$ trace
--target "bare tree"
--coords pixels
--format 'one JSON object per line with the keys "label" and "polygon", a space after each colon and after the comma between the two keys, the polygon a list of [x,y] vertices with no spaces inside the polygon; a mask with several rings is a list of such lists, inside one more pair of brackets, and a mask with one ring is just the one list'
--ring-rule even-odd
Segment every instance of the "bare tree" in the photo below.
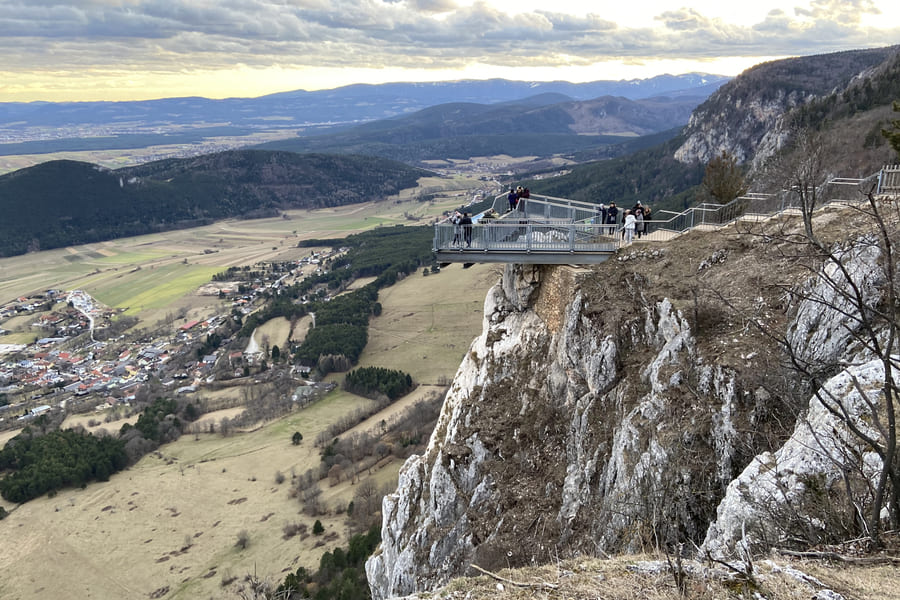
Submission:
{"label": "bare tree", "polygon": [[355,493],[353,498],[355,510],[361,512],[366,516],[370,515],[377,507],[377,505],[380,500],[378,487],[374,480],[370,478],[366,478],[360,482]]}
{"label": "bare tree", "polygon": [[328,474],[329,480],[332,487],[340,483],[344,476],[344,470],[339,464],[335,464],[329,469]]}
{"label": "bare tree", "polygon": [[[840,357],[824,359],[822,355],[809,346],[807,331],[777,332],[760,325],[784,350],[790,365],[808,384],[820,404],[847,428],[860,445],[877,455],[882,462],[866,506],[858,506],[861,533],[877,543],[882,527],[882,513],[887,510],[891,530],[900,527],[900,458],[897,451],[897,399],[900,392],[896,378],[900,368],[900,291],[894,249],[900,238],[900,210],[876,202],[871,191],[860,195],[860,203],[848,209],[861,228],[857,239],[838,240],[825,235],[815,215],[823,200],[820,193],[828,175],[825,166],[826,150],[820,138],[813,134],[801,133],[792,152],[779,166],[785,188],[796,197],[802,220],[802,230],[783,230],[779,237],[810,270],[812,277],[807,285],[788,289],[796,304],[807,303],[819,316],[831,314],[841,320],[845,345],[881,362],[884,376],[878,389],[866,388],[854,377],[853,386],[866,408],[866,415],[856,416],[847,399],[829,391],[825,381],[847,367]],[[844,467],[863,472],[862,453],[847,454]]]}
{"label": "bare tree", "polygon": [[302,500],[304,508],[310,515],[314,516],[319,515],[322,507],[321,502],[322,489],[317,485],[313,485],[303,491]]}

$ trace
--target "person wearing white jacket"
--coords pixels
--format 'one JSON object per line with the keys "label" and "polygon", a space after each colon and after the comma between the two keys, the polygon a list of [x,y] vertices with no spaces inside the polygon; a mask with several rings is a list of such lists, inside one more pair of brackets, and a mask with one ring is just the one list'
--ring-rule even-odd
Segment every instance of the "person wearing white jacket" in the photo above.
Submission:
{"label": "person wearing white jacket", "polygon": [[624,235],[626,244],[631,244],[634,236],[636,224],[636,220],[635,216],[631,210],[627,210],[625,214],[624,227]]}

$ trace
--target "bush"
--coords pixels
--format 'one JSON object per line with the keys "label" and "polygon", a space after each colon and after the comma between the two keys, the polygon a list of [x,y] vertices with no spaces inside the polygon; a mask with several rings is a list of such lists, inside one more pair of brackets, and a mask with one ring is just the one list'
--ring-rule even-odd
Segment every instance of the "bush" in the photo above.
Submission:
{"label": "bush", "polygon": [[314,524],[313,526],[312,533],[315,535],[321,535],[325,531],[323,526],[320,520],[317,519]]}
{"label": "bush", "polygon": [[238,534],[236,543],[236,547],[242,550],[248,548],[250,539],[249,537],[249,533],[245,530],[241,530]]}

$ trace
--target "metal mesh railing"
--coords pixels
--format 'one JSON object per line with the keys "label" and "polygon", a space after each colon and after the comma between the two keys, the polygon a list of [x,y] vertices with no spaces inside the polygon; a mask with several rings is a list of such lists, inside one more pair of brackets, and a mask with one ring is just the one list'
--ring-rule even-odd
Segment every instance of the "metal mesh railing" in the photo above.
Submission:
{"label": "metal mesh railing", "polygon": [[900,194],[900,164],[895,165],[886,165],[879,174],[877,188],[877,194]]}
{"label": "metal mesh railing", "polygon": [[556,221],[524,220],[517,222],[511,220],[491,219],[483,219],[469,226],[458,226],[451,223],[440,223],[435,226],[435,249],[464,250],[545,252],[613,252],[617,247],[620,236],[614,227],[593,224]]}
{"label": "metal mesh railing", "polygon": [[[515,209],[511,210],[505,193],[494,198],[491,213],[496,218],[487,218],[484,213],[475,216],[468,232],[465,227],[453,225],[448,219],[435,225],[434,249],[458,249],[539,252],[614,252],[621,244],[623,210],[619,214],[618,224],[612,225],[601,224],[600,205],[540,195],[520,199]],[[698,227],[725,225],[739,219],[764,218],[799,207],[799,196],[788,189],[777,194],[749,193],[724,205],[703,203],[679,213],[661,210],[653,214],[656,218],[643,221],[645,240],[671,239],[671,235],[650,235],[656,232],[679,234]],[[879,173],[863,179],[833,178],[815,190],[818,204],[861,202],[869,190],[886,185],[900,186],[900,165],[886,167]]]}

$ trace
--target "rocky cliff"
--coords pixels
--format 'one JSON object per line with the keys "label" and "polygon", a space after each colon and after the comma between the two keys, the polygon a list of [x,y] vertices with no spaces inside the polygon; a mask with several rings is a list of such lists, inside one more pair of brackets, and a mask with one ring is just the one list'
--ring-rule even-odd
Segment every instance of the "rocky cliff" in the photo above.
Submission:
{"label": "rocky cliff", "polygon": [[[723,557],[745,540],[748,520],[756,524],[763,509],[746,492],[755,488],[753,470],[764,472],[778,448],[789,445],[803,425],[810,388],[781,362],[777,341],[764,331],[792,331],[810,352],[842,357],[851,351],[841,313],[808,308],[784,291],[809,277],[809,267],[790,255],[790,246],[767,235],[739,235],[734,231],[690,234],[668,248],[628,252],[590,271],[563,266],[509,266],[485,300],[483,330],[460,365],[425,454],[411,457],[401,470],[398,490],[383,501],[382,548],[366,564],[374,598],[387,598],[435,588],[479,565],[485,568],[543,563],[561,556],[629,551],[676,542],[702,543]],[[861,273],[874,257],[858,252],[853,258]],[[797,227],[797,223],[779,222],[768,227]]]}
{"label": "rocky cliff", "polygon": [[[845,118],[859,111],[890,103],[892,96],[878,93],[880,87],[895,87],[889,82],[897,76],[885,68],[885,64],[896,60],[897,46],[779,60],[755,66],[720,88],[693,112],[685,131],[686,139],[675,155],[676,160],[687,163],[698,162],[705,163],[725,150],[741,162],[758,166],[781,149],[790,139],[792,130],[811,116],[799,114],[802,107],[818,102],[813,111],[814,127],[820,127],[819,118]],[[846,104],[849,110],[833,111],[838,104]]]}

